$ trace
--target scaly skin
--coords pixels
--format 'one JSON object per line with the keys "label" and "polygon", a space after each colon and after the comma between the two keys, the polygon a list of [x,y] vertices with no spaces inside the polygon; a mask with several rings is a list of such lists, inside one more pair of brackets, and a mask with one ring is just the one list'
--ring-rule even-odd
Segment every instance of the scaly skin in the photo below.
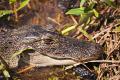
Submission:
{"label": "scaly skin", "polygon": [[[18,51],[22,49],[32,48],[36,51],[30,53],[22,54],[22,58],[25,59],[27,59],[26,56],[28,56],[32,59],[29,59],[32,63],[33,65],[36,61],[38,62],[40,61],[38,56],[40,55],[49,57],[53,59],[60,60],[70,60],[74,62],[74,63],[81,62],[89,60],[94,60],[99,58],[103,52],[102,48],[98,44],[86,41],[83,41],[75,39],[65,36],[63,36],[56,32],[52,32],[44,29],[39,26],[34,26],[34,25],[32,26],[24,26],[18,29],[14,29],[13,31],[6,33],[5,34],[0,36],[1,40],[0,38],[0,53],[3,58],[9,63],[10,62],[11,67],[15,67],[18,66],[17,61],[15,64],[14,61],[11,63],[10,60],[9,60],[12,55],[13,54]],[[16,58],[18,60],[12,59],[16,61],[20,60],[17,58]],[[35,56],[38,57],[38,61],[35,57]],[[12,66],[15,65],[17,66]],[[14,64],[12,64],[13,62]]]}
{"label": "scaly skin", "polygon": [[[33,26],[27,25],[11,31],[9,31],[3,34],[0,34],[0,55],[6,62],[10,67],[10,68],[14,68],[20,65],[21,66],[23,66],[22,62],[29,64],[33,64],[38,67],[56,65],[64,65],[73,64],[90,60],[95,60],[101,57],[101,55],[103,52],[103,51],[100,45],[91,42],[74,39],[69,37],[60,35],[58,32],[55,32],[48,30],[45,29],[40,26],[32,25]],[[19,55],[20,57],[17,56],[11,59],[11,56],[16,52],[27,48],[31,48],[34,50],[30,51],[27,51]]]}

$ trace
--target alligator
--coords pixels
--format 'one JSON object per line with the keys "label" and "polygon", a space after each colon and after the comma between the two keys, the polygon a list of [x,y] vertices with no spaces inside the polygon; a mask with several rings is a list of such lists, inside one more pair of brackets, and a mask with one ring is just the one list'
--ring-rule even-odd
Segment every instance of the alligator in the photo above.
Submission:
{"label": "alligator", "polygon": [[[52,28],[45,28],[39,25],[26,25],[16,29],[5,31],[7,32],[0,33],[0,55],[5,61],[9,66],[11,69],[19,66],[23,66],[23,63],[29,64],[33,65],[37,67],[41,67],[57,65],[72,65],[81,62],[85,63],[83,62],[94,60],[101,58],[103,53],[104,53],[102,48],[99,44],[88,41],[85,41],[76,39],[66,36],[61,35],[61,34],[54,29]],[[93,74],[85,69],[83,70],[83,69],[79,67],[76,71],[81,71],[82,73],[81,75],[84,77],[86,74],[87,72],[87,75]],[[27,50],[25,51],[24,51],[20,54],[16,56],[12,57],[16,52],[17,52],[21,50]],[[83,75],[83,71],[85,73]],[[29,49],[30,47],[30,51]]]}

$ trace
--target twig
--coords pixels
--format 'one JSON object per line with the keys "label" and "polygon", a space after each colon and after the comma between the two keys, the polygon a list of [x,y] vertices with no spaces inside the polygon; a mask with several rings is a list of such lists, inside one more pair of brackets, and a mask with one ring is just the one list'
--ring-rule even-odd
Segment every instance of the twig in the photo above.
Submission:
{"label": "twig", "polygon": [[120,60],[116,61],[118,60],[93,60],[91,61],[87,61],[90,62],[94,62],[107,63],[115,63],[119,64],[120,62]]}
{"label": "twig", "polygon": [[95,35],[92,39],[94,39],[103,34],[103,33],[111,30],[111,26],[110,28],[108,28]]}
{"label": "twig", "polygon": [[81,63],[77,63],[73,65],[69,66],[66,67],[65,70],[70,69],[73,67],[75,67],[81,64],[82,64],[90,62],[94,62],[107,63],[113,63],[120,64],[120,60],[116,61],[117,60],[91,60],[93,61],[89,61]]}
{"label": "twig", "polygon": [[35,67],[35,65],[32,65],[28,66],[28,67],[17,72],[18,74],[19,72],[19,74],[27,71]]}
{"label": "twig", "polygon": [[62,25],[54,19],[50,17],[47,18],[47,19],[58,25]]}
{"label": "twig", "polygon": [[120,75],[116,75],[110,78],[108,79],[111,80],[120,80]]}
{"label": "twig", "polygon": [[110,57],[112,52],[115,50],[116,50],[120,43],[120,40],[116,46],[115,44],[115,46],[110,52],[106,53],[110,55],[106,58],[109,59],[109,57]]}
{"label": "twig", "polygon": [[78,25],[78,23],[76,19],[71,15],[70,16],[72,20],[73,20],[74,24]]}

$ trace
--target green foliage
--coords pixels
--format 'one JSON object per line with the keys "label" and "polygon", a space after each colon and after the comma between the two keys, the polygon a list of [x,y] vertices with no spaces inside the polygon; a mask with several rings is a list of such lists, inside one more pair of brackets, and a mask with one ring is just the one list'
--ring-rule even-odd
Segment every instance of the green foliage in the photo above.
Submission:
{"label": "green foliage", "polygon": [[16,10],[18,11],[24,7],[28,4],[30,0],[21,0],[21,2],[19,8]]}
{"label": "green foliage", "polygon": [[[30,0],[21,0],[20,6],[15,10],[0,10],[0,17],[4,17],[2,16],[6,15],[15,13],[20,10],[28,4]],[[9,3],[10,5],[16,3],[18,1],[16,0],[9,0]]]}
{"label": "green foliage", "polygon": [[94,9],[91,11],[93,11],[95,16],[98,17],[99,17],[99,13]]}
{"label": "green foliage", "polygon": [[116,27],[116,28],[111,31],[113,32],[120,32],[120,26]]}
{"label": "green foliage", "polygon": [[80,0],[80,7],[82,7],[87,0]]}
{"label": "green foliage", "polygon": [[8,71],[6,70],[4,70],[3,73],[6,78],[9,77],[10,77],[10,75]]}
{"label": "green foliage", "polygon": [[5,66],[1,61],[0,64],[0,72],[1,70],[3,74],[6,79],[7,80],[10,76],[9,72],[6,70]]}
{"label": "green foliage", "polygon": [[[89,24],[92,20],[92,19],[94,15],[97,19],[99,16],[99,14],[96,9],[94,9],[95,4],[97,4],[97,1],[91,0],[79,0],[80,2],[80,7],[79,8],[75,8],[71,9],[67,12],[65,13],[71,15],[75,15],[80,16],[80,19],[77,25],[76,24],[67,28],[62,31],[62,34],[68,33],[68,32],[73,30],[78,27],[74,27],[76,26],[82,26],[80,28],[80,30],[79,28],[80,32],[90,40],[92,40],[92,36],[88,34],[84,28],[85,28],[85,26],[90,25]],[[106,4],[109,6],[114,6],[114,1],[110,0],[101,0],[103,1],[98,1]],[[115,30],[112,31],[116,31],[119,32],[120,31],[117,27]],[[84,6],[85,3],[86,6]],[[85,25],[83,26],[80,25]]]}
{"label": "green foliage", "polygon": [[[90,15],[96,16],[94,17],[99,17],[99,13],[93,8],[95,6],[95,2],[93,2],[90,0],[80,0],[80,7],[78,8],[71,9],[67,12],[65,13],[67,14],[80,16],[80,26],[79,23],[75,25],[69,27],[62,31],[62,35],[63,34],[75,29],[78,25],[79,27],[80,32],[90,40],[92,40],[92,36],[88,34],[84,28],[81,28],[84,26],[81,26],[82,24],[85,25],[89,24],[91,20],[92,16]],[[85,2],[86,4],[87,2],[88,6],[84,7]]]}
{"label": "green foliage", "polygon": [[67,12],[66,13],[66,14],[77,15],[84,14],[85,12],[85,8],[83,7],[79,8],[72,9]]}
{"label": "green foliage", "polygon": [[78,8],[72,9],[65,13],[67,14],[76,15],[80,15],[87,14],[91,12],[93,12],[97,18],[98,16],[99,18],[99,15],[97,11],[93,8],[95,4],[94,2],[88,2],[89,5],[87,7],[83,7],[83,6],[87,0],[80,0],[80,8]]}
{"label": "green foliage", "polygon": [[109,6],[115,7],[115,4],[113,0],[103,0],[103,2],[107,4]]}
{"label": "green foliage", "polygon": [[55,76],[51,76],[53,77],[48,78],[48,80],[59,80],[59,78]]}
{"label": "green foliage", "polygon": [[70,31],[76,28],[77,25],[72,25],[74,26],[70,26],[65,29],[61,31],[61,34],[65,34],[64,35]]}
{"label": "green foliage", "polygon": [[2,16],[13,13],[13,11],[11,10],[0,10],[0,17],[4,17]]}
{"label": "green foliage", "polygon": [[81,28],[79,28],[83,35],[89,39],[91,42],[92,40],[92,35],[89,34],[85,31],[87,30],[85,30],[80,27]]}
{"label": "green foliage", "polygon": [[9,4],[13,4],[14,3],[18,1],[16,0],[9,0]]}
{"label": "green foliage", "polygon": [[22,49],[13,54],[11,58],[13,58],[27,50],[34,50],[31,48],[25,48],[27,49]]}

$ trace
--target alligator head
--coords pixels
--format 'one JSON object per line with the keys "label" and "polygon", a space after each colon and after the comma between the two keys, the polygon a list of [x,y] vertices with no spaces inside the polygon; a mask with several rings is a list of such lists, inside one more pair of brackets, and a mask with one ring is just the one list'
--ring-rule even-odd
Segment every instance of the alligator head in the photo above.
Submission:
{"label": "alligator head", "polygon": [[[63,36],[57,32],[51,31],[48,29],[42,28],[41,26],[31,25],[26,25],[28,26],[24,26],[5,33],[4,35],[0,35],[0,54],[2,58],[6,61],[8,65],[12,68],[16,67],[23,64],[21,62],[32,64],[39,67],[43,66],[58,65],[63,65],[74,64],[76,63],[94,59],[94,60],[99,58],[103,52],[103,51],[100,45],[91,42],[79,40],[65,36]],[[11,56],[18,51],[23,49],[23,50],[28,48],[32,48],[34,50],[30,51],[25,51],[21,54],[19,56],[15,56],[15,57],[11,59]]]}

